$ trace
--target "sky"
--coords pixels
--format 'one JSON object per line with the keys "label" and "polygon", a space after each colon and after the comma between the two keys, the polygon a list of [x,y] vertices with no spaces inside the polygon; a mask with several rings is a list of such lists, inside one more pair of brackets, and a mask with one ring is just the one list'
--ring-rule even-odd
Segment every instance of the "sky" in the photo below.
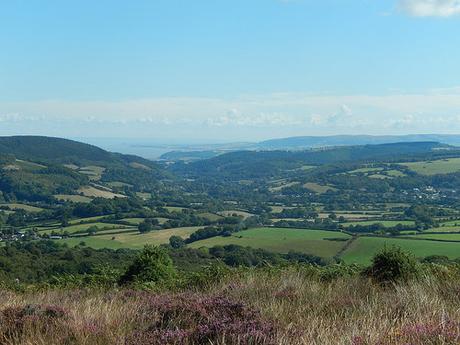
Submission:
{"label": "sky", "polygon": [[0,135],[45,135],[76,138],[120,138],[147,139],[164,143],[254,141],[272,138],[306,135],[439,133],[460,133],[460,0],[132,0],[128,1],[108,0],[0,0]]}

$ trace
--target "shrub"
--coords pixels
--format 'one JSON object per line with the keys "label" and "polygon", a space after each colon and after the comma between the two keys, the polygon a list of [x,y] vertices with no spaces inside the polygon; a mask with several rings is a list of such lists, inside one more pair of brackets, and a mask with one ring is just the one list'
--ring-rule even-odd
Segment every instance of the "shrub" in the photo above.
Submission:
{"label": "shrub", "polygon": [[399,282],[406,282],[417,277],[420,271],[419,265],[414,257],[410,254],[397,247],[384,247],[380,252],[375,255],[372,261],[372,265],[367,269],[367,275],[379,283],[384,284]]}
{"label": "shrub", "polygon": [[150,245],[146,245],[127,270],[120,279],[120,284],[139,283],[167,283],[172,281],[176,277],[177,273],[172,261],[170,257],[164,248]]}
{"label": "shrub", "polygon": [[186,244],[184,240],[179,236],[171,236],[169,239],[169,243],[172,248],[176,249],[183,248]]}

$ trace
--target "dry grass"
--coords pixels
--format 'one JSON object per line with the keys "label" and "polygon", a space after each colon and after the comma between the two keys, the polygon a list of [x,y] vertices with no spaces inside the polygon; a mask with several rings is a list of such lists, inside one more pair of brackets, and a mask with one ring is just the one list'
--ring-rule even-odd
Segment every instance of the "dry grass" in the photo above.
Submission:
{"label": "dry grass", "polygon": [[[456,279],[444,279],[426,278],[421,281],[389,288],[382,288],[361,277],[337,279],[331,282],[323,282],[302,271],[291,269],[255,271],[231,277],[203,291],[189,291],[190,296],[199,296],[204,299],[223,295],[231,301],[239,302],[260,314],[261,319],[276,325],[274,338],[268,337],[265,342],[240,341],[239,344],[293,344],[330,345],[334,344],[371,345],[409,344],[413,345],[432,344],[460,344],[460,281]],[[36,320],[19,331],[5,328],[4,315],[0,327],[0,344],[124,344],[139,327],[144,330],[155,311],[144,309],[150,300],[159,296],[151,293],[119,291],[105,292],[72,290],[68,291],[51,291],[17,294],[4,291],[0,293],[1,310],[29,305],[57,306],[68,313],[64,319],[51,322],[46,318],[46,327]],[[237,344],[228,337],[211,340],[202,344]],[[177,293],[162,294],[162,308],[178,297]],[[191,343],[184,340],[173,342],[160,342],[159,337],[148,344],[184,344]],[[194,305],[196,297],[191,297],[190,305]],[[161,315],[171,317],[171,312]]]}

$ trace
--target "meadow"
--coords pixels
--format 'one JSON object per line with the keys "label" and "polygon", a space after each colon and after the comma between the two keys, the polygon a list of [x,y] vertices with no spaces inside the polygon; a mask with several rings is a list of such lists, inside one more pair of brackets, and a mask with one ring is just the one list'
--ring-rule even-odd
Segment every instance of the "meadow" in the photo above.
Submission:
{"label": "meadow", "polygon": [[330,258],[337,254],[343,247],[350,236],[340,232],[300,229],[282,228],[266,227],[264,228],[257,228],[243,231],[236,233],[229,237],[215,237],[195,242],[189,245],[193,248],[209,247],[232,244],[239,245],[245,247],[259,248],[278,253],[286,253],[290,251],[295,251],[320,256],[326,258]]}
{"label": "meadow", "polygon": [[345,227],[351,226],[354,225],[361,225],[365,226],[375,224],[381,224],[386,227],[393,227],[399,224],[406,225],[415,225],[415,221],[399,220],[374,220],[370,221],[366,221],[354,222],[353,221],[341,224]]}
{"label": "meadow", "polygon": [[[410,252],[417,257],[421,258],[433,255],[441,255],[446,256],[452,259],[460,258],[460,243],[450,242],[442,242],[425,240],[394,238],[370,237],[362,236],[353,241],[341,256],[341,259],[348,263],[356,263],[366,265],[370,263],[373,256],[380,250],[386,246],[388,247],[395,246],[399,247]],[[421,235],[415,235],[418,237]]]}
{"label": "meadow", "polygon": [[53,196],[60,201],[67,201],[79,203],[88,203],[92,201],[92,199],[88,197],[81,195],[62,194],[58,194]]}
{"label": "meadow", "polygon": [[447,159],[430,161],[412,162],[402,164],[411,170],[417,173],[417,174],[426,175],[444,174],[451,173],[460,172],[460,158],[451,158]]}

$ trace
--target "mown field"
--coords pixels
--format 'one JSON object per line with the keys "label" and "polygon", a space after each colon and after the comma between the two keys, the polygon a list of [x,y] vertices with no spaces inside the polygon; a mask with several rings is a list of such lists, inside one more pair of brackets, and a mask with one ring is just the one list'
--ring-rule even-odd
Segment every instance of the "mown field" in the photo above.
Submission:
{"label": "mown field", "polygon": [[140,249],[149,244],[155,245],[168,244],[170,236],[180,236],[185,239],[189,237],[194,232],[201,227],[183,227],[181,228],[176,228],[163,230],[153,231],[145,234],[141,234],[137,231],[129,232],[111,233],[113,234],[89,236],[74,238],[70,238],[59,240],[62,243],[66,243],[71,246],[78,245],[83,241],[86,245],[97,249],[102,248],[110,248],[114,249],[123,248]]}

